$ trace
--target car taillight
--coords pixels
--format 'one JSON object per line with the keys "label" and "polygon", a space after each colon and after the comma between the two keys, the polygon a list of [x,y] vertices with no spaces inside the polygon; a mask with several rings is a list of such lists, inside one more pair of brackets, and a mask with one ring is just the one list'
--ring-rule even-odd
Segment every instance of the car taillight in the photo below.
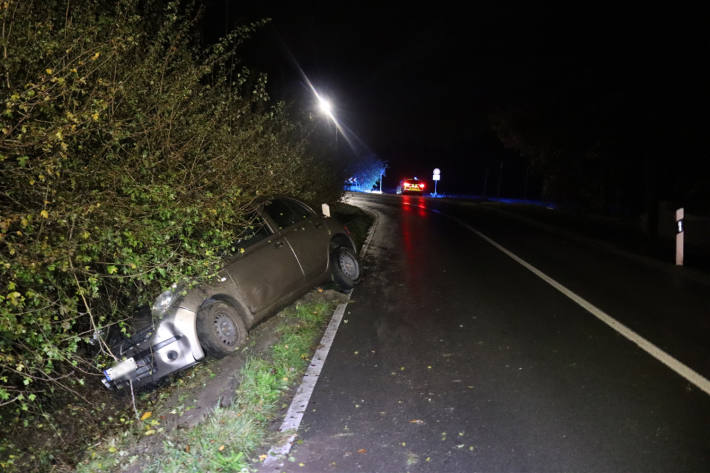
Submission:
{"label": "car taillight", "polygon": [[424,189],[425,185],[424,183],[420,183],[419,186],[421,189]]}

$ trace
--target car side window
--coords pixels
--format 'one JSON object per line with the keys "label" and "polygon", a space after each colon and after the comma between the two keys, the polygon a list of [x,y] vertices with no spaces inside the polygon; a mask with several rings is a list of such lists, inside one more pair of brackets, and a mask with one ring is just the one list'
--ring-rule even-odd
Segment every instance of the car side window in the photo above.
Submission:
{"label": "car side window", "polygon": [[300,202],[290,199],[286,201],[289,206],[292,210],[298,221],[303,221],[308,219],[315,214],[311,209]]}
{"label": "car side window", "polygon": [[248,247],[266,238],[272,234],[266,223],[261,216],[255,213],[250,213],[247,218],[247,224],[239,235],[234,244],[234,252],[241,252]]}
{"label": "car side window", "polygon": [[264,206],[264,210],[269,217],[274,221],[280,230],[292,225],[301,220],[299,216],[285,199],[273,199]]}

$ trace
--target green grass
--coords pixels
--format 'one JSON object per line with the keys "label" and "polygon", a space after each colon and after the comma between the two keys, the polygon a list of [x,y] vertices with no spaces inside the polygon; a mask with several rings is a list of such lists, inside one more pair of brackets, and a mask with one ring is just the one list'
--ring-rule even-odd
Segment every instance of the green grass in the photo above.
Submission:
{"label": "green grass", "polygon": [[[284,405],[286,392],[300,381],[324,327],[334,308],[335,303],[324,300],[295,305],[285,311],[285,316],[276,329],[279,339],[265,355],[248,357],[239,375],[241,380],[232,405],[226,408],[217,407],[206,421],[191,429],[160,434],[164,437],[161,454],[151,456],[151,460],[143,470],[149,473],[206,472],[248,472],[258,448],[265,446],[269,433],[269,424],[278,414]],[[144,427],[123,439],[117,438],[105,440],[101,447],[95,449],[77,469],[79,473],[116,470],[120,465],[133,461],[146,461],[138,458],[126,458],[126,449],[129,443],[144,435],[153,427],[157,430],[159,425],[151,426],[147,418]]]}
{"label": "green grass", "polygon": [[345,225],[351,233],[351,237],[355,243],[357,248],[361,248],[367,236],[367,234],[374,220],[372,216],[366,213],[361,209],[357,207],[340,202],[331,206],[333,217]]}

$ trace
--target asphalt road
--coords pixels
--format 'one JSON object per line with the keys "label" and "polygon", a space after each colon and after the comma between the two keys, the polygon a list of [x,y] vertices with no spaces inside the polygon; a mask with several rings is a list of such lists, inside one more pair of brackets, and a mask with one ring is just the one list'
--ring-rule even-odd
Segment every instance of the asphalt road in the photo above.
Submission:
{"label": "asphalt road", "polygon": [[653,343],[656,347],[706,378],[710,376],[710,350],[706,341],[710,332],[710,282],[702,278],[687,277],[681,270],[608,251],[605,247],[569,239],[472,204],[461,205],[416,197],[352,195],[349,202],[379,215],[377,227],[364,262],[364,278],[356,288],[304,417],[289,461],[277,471],[296,472],[653,472],[710,472],[710,396],[471,230],[478,230]]}

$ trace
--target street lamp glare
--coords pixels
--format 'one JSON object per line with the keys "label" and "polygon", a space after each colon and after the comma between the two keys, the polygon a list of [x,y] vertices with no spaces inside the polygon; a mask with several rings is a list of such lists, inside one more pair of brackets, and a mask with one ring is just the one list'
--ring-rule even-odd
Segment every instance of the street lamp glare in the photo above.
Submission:
{"label": "street lamp glare", "polygon": [[318,96],[319,106],[321,111],[325,114],[329,116],[332,116],[332,105],[330,101],[322,97]]}

